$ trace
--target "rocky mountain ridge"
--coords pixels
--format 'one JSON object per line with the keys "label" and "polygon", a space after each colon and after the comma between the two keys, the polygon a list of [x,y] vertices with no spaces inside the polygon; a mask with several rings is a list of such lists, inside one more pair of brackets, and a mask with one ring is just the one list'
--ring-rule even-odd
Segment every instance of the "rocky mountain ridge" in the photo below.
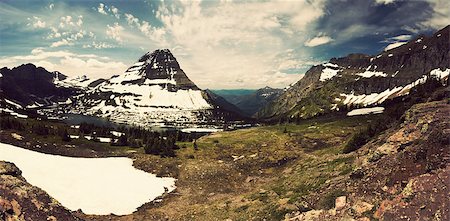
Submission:
{"label": "rocky mountain ridge", "polygon": [[450,71],[450,58],[449,41],[450,25],[430,36],[419,36],[405,44],[374,56],[359,54],[351,54],[342,58],[333,58],[327,63],[315,66],[306,72],[304,77],[288,89],[277,99],[266,106],[255,115],[261,118],[294,117],[306,118],[314,116],[347,106],[364,106],[380,104],[389,99],[407,94],[411,88],[418,84],[425,82],[430,76],[444,80],[448,78]]}

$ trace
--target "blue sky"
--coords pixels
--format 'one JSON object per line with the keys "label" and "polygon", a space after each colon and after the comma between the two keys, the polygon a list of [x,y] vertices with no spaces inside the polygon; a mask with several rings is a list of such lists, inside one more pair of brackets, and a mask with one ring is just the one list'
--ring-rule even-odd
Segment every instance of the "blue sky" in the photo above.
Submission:
{"label": "blue sky", "polygon": [[324,62],[333,57],[344,56],[349,53],[360,53],[375,54],[382,51],[389,45],[403,42],[420,34],[429,34],[450,24],[450,5],[447,1],[435,0],[410,1],[392,0],[299,0],[295,1],[279,0],[253,1],[139,1],[135,0],[113,1],[48,1],[0,0],[0,66],[12,67],[25,63],[33,63],[52,71],[57,70],[69,76],[87,75],[93,78],[103,78],[122,73],[141,56],[146,52],[161,48],[169,48],[175,56],[186,73],[201,88],[218,89],[276,87],[281,88],[298,81],[312,65]]}

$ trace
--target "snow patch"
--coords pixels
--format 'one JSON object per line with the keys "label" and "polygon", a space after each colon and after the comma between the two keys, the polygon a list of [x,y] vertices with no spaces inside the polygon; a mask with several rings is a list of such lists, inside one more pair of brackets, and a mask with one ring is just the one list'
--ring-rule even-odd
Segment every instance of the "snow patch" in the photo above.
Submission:
{"label": "snow patch", "polygon": [[[319,80],[322,81],[322,82],[332,78],[337,75],[340,70],[341,69],[332,69],[335,68],[339,68],[339,66],[335,64],[327,63],[322,66],[326,67],[323,69]],[[333,68],[330,68],[331,67]]]}
{"label": "snow patch", "polygon": [[361,73],[357,73],[356,75],[366,78],[370,78],[374,76],[377,77],[387,77],[387,74],[382,72],[370,71],[366,70],[365,72]]}
{"label": "snow patch", "polygon": [[180,130],[183,132],[188,133],[194,132],[207,133],[211,133],[223,131],[223,129],[209,128],[185,128]]}
{"label": "snow patch", "polygon": [[100,158],[79,158],[45,154],[20,148],[9,144],[0,143],[0,160],[12,162],[24,173],[22,174],[29,183],[42,189],[57,200],[64,206],[73,211],[80,209],[87,214],[106,215],[112,213],[119,215],[130,214],[143,204],[150,201],[163,194],[166,187],[169,192],[175,190],[175,179],[168,177],[160,178],[155,175],[136,169],[132,166],[132,159],[122,157]]}
{"label": "snow patch", "polygon": [[355,109],[347,113],[347,116],[367,115],[368,114],[376,114],[383,113],[383,112],[385,108],[383,107],[374,107],[370,108],[365,108]]}
{"label": "snow patch", "polygon": [[23,109],[23,107],[19,104],[14,102],[7,99],[4,99],[6,103],[7,101],[7,103],[12,105],[19,109]]}

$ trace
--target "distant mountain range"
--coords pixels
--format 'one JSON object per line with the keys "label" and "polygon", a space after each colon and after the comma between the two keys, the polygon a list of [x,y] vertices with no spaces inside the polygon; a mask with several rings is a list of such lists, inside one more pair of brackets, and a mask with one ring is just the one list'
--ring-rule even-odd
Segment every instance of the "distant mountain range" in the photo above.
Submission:
{"label": "distant mountain range", "polygon": [[38,108],[45,108],[46,113],[74,113],[109,118],[112,122],[131,124],[142,126],[156,125],[213,124],[245,119],[238,108],[210,91],[201,90],[188,78],[170,51],[166,49],[147,53],[144,55],[123,74],[114,76],[109,79],[90,79],[85,76],[69,78],[58,72],[51,73],[42,68],[29,64],[20,66],[11,70],[6,68],[1,69],[2,76],[0,82],[4,99],[15,101],[23,107]]}
{"label": "distant mountain range", "polygon": [[256,90],[241,89],[231,90],[213,90],[213,92],[221,96],[234,105],[239,108],[242,112],[248,116],[252,116],[256,113],[268,103],[272,101],[282,94],[283,89],[278,89],[267,87]]}
{"label": "distant mountain range", "polygon": [[450,25],[430,36],[419,36],[403,45],[383,52],[377,55],[353,54],[340,58],[333,58],[327,63],[315,66],[308,70],[303,78],[286,90],[283,94],[272,101],[259,111],[256,116],[260,118],[270,119],[279,118],[307,118],[331,112],[344,107],[348,109],[363,106],[375,106],[383,103],[388,100],[408,94],[411,89],[432,77],[443,81],[447,80],[450,72],[450,43],[449,39]]}

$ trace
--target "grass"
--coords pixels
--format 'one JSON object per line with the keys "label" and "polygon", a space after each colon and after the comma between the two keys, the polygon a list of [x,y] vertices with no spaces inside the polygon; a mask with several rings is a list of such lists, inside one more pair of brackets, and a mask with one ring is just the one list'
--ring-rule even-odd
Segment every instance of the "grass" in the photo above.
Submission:
{"label": "grass", "polygon": [[[198,150],[194,150],[192,142],[177,142],[180,149],[176,150],[176,158],[163,158],[156,156],[143,154],[143,148],[119,147],[113,147],[103,143],[96,143],[82,139],[74,139],[66,144],[101,150],[124,152],[131,150],[136,150],[134,165],[138,168],[162,176],[172,176],[178,178],[176,193],[172,194],[156,207],[151,207],[142,212],[150,214],[164,214],[176,220],[224,220],[228,219],[237,220],[283,220],[285,213],[296,210],[308,210],[309,204],[304,200],[309,196],[327,185],[327,181],[348,175],[352,170],[353,156],[349,154],[342,154],[342,149],[351,136],[371,121],[375,120],[377,115],[335,119],[331,118],[320,118],[302,121],[298,124],[282,124],[215,133],[197,140]],[[44,142],[63,142],[53,137],[46,137]],[[324,205],[330,205],[332,195]]]}
{"label": "grass", "polygon": [[[345,118],[339,120],[329,119],[306,120],[298,124],[285,124],[266,126],[218,133],[203,137],[197,140],[198,150],[194,150],[192,143],[180,142],[178,146],[187,146],[176,151],[179,168],[177,188],[181,195],[172,199],[160,208],[155,210],[166,212],[176,219],[180,217],[196,217],[201,213],[199,220],[212,219],[253,220],[278,220],[283,218],[286,213],[295,210],[307,210],[305,198],[309,195],[326,186],[328,181],[341,176],[347,176],[352,170],[353,156],[341,154],[342,149],[350,137],[369,122],[374,120],[377,115]],[[323,141],[323,147],[315,149],[308,146],[310,141]],[[181,207],[183,211],[172,209],[175,207]],[[299,137],[303,138],[304,142],[298,142]],[[333,201],[331,195],[329,201]]]}

